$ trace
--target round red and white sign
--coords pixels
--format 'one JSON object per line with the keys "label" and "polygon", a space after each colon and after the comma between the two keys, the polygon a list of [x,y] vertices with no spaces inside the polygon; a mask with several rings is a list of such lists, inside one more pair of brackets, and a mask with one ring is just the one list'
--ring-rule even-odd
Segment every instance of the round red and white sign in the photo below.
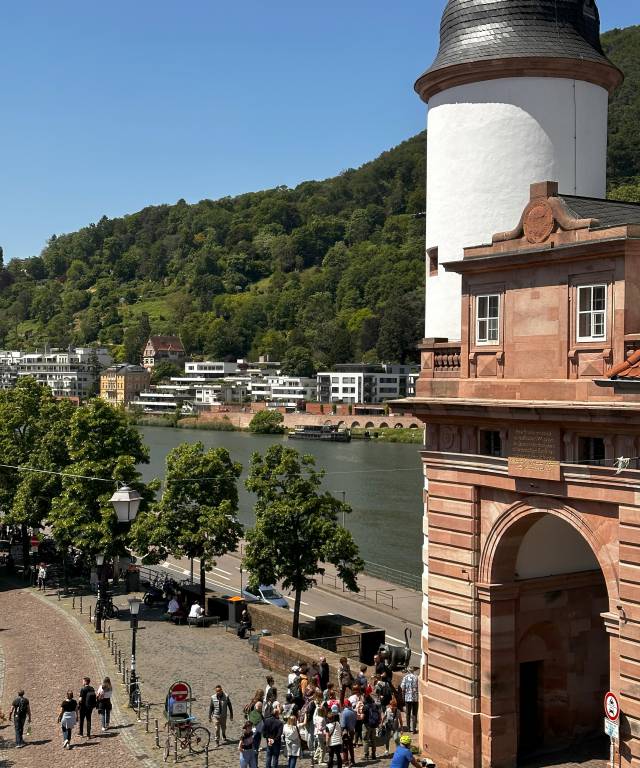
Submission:
{"label": "round red and white sign", "polygon": [[186,701],[189,696],[189,690],[188,686],[184,683],[178,682],[173,685],[170,690],[170,694],[175,701]]}
{"label": "round red and white sign", "polygon": [[620,713],[620,709],[618,700],[615,694],[610,691],[606,693],[604,700],[604,706],[606,717],[611,721],[617,721]]}

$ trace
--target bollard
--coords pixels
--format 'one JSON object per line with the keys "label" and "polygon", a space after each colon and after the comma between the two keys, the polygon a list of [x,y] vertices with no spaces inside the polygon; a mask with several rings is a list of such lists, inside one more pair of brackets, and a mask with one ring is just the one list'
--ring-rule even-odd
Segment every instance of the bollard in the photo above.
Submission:
{"label": "bollard", "polygon": [[127,672],[126,667],[123,667],[122,672],[122,683],[123,685],[127,685],[127,679],[126,681],[127,676]]}
{"label": "bollard", "polygon": [[205,760],[204,764],[205,768],[209,768],[209,747],[208,744],[205,748]]}
{"label": "bollard", "polygon": [[93,623],[92,616],[92,607],[90,603],[89,608],[89,622],[90,624]]}
{"label": "bollard", "polygon": [[159,738],[159,723],[158,719],[154,719],[155,727],[155,743],[156,747],[160,747]]}
{"label": "bollard", "polygon": [[73,595],[72,600],[72,609],[75,610],[75,595]]}
{"label": "bollard", "polygon": [[174,733],[174,763],[178,763],[178,740],[177,733],[178,732]]}
{"label": "bollard", "polygon": [[58,587],[57,594],[57,598],[59,602],[61,599],[61,593],[59,588]]}
{"label": "bollard", "polygon": [[[142,704],[141,700],[140,691],[138,690],[138,697],[137,718],[137,722],[141,722],[141,708]],[[147,719],[148,721],[148,717],[147,715]]]}
{"label": "bollard", "polygon": [[102,633],[103,639],[105,638],[106,634],[106,622],[103,621],[102,626]]}
{"label": "bollard", "polygon": [[80,595],[80,612],[82,615],[83,611],[83,597],[84,596]]}
{"label": "bollard", "polygon": [[119,673],[122,669],[122,657],[120,649],[118,649],[117,663]]}
{"label": "bollard", "polygon": [[146,706],[145,704],[146,713],[145,730],[148,734],[149,730],[149,723],[150,705],[148,704]]}

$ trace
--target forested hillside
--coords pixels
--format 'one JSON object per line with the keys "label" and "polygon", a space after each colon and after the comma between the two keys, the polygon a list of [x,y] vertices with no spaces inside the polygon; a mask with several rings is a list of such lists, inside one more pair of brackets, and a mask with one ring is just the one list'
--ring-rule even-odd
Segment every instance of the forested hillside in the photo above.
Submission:
{"label": "forested hillside", "polygon": [[[14,260],[0,270],[0,346],[31,348],[46,342],[54,345],[101,343],[112,345],[119,359],[134,360],[149,332],[180,334],[189,353],[218,359],[265,354],[284,361],[291,372],[353,360],[372,361],[404,361],[417,358],[414,346],[421,335],[423,312],[423,220],[414,215],[424,210],[425,169],[424,152],[425,134],[420,134],[358,169],[324,181],[308,181],[291,190],[285,187],[212,201],[154,206],[123,218],[103,219],[74,233],[52,237],[40,255],[24,261]],[[606,33],[602,39],[609,56],[626,73],[627,81],[612,99],[610,119],[609,183],[612,196],[640,201],[640,26]]]}

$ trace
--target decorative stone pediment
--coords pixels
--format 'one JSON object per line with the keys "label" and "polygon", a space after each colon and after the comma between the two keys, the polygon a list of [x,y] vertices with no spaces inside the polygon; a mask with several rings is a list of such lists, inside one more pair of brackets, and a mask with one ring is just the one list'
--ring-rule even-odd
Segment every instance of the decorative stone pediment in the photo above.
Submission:
{"label": "decorative stone pediment", "polygon": [[494,234],[492,238],[492,244],[525,239],[530,244],[534,245],[541,244],[548,240],[553,233],[559,231],[574,231],[582,229],[588,229],[599,224],[598,220],[594,218],[577,218],[567,207],[563,199],[558,196],[558,186],[556,182],[545,182],[531,185],[531,198],[524,210],[517,226],[512,230]]}

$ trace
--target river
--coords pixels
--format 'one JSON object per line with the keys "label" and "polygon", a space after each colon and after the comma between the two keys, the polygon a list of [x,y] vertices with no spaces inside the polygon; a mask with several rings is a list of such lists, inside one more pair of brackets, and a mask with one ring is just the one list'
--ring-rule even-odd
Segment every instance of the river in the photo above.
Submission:
{"label": "river", "polygon": [[[288,444],[296,450],[314,455],[317,469],[325,469],[324,487],[339,498],[343,495],[353,511],[347,516],[346,524],[360,547],[362,557],[366,560],[417,575],[421,575],[422,517],[422,479],[419,452],[421,446],[414,444],[379,443],[357,440],[347,443],[335,443],[295,440]],[[233,459],[244,466],[239,488],[239,519],[249,527],[254,521],[253,506],[255,497],[245,489],[244,484],[252,452],[265,452],[269,446],[288,438],[275,436],[255,435],[244,432],[226,432],[146,426],[139,428],[150,451],[150,464],[141,466],[144,479],[163,478],[167,453],[179,443],[200,441],[207,447],[226,447]]]}

